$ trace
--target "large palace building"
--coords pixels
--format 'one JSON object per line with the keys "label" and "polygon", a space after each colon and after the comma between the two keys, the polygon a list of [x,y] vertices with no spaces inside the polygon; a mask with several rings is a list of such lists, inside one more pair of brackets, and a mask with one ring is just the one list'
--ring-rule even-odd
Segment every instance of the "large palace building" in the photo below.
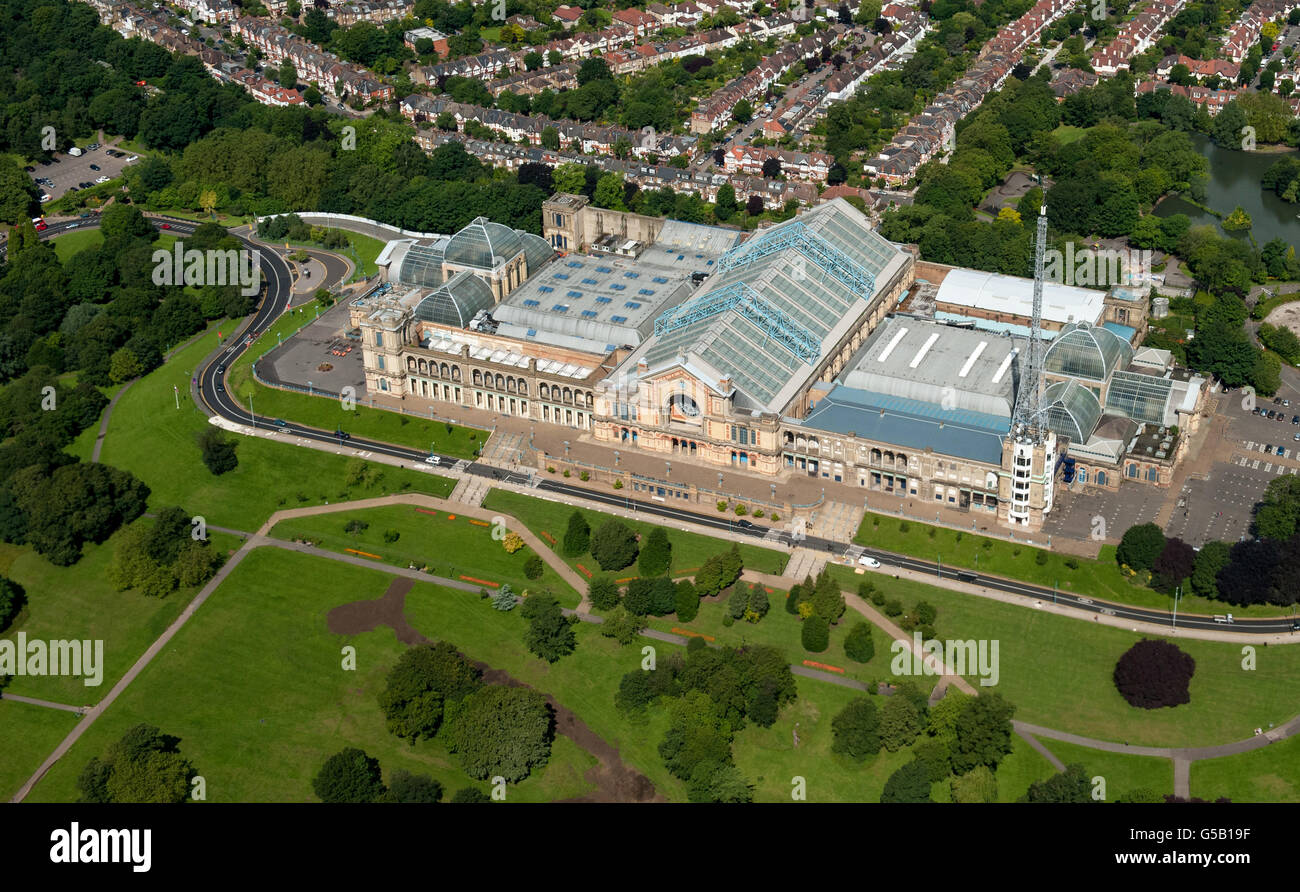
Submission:
{"label": "large palace building", "polygon": [[1008,436],[1025,353],[1033,281],[918,262],[913,251],[883,239],[855,207],[838,198],[755,233],[593,208],[584,196],[559,194],[544,203],[542,238],[479,218],[453,236],[392,240],[377,260],[385,282],[350,306],[350,322],[361,334],[366,390],[436,411],[439,403],[473,407],[569,428],[594,442],[768,476],[805,475],[887,497],[922,499],[960,510],[992,513],[1003,525],[1037,527],[1053,506],[1053,483],[1113,488],[1126,478],[1164,486],[1201,409],[1205,381],[1174,364],[1168,352],[1140,348],[1147,298],[1130,287],[1104,292],[1045,283],[1043,423],[1052,435],[1027,454]]}

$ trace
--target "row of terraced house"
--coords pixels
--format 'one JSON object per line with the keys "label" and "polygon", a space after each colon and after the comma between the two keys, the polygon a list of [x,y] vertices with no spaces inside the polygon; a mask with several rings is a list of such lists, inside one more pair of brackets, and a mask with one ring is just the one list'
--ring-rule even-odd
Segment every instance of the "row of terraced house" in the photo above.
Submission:
{"label": "row of terraced house", "polygon": [[690,116],[690,132],[697,134],[706,134],[726,126],[731,120],[733,107],[742,100],[752,100],[760,96],[794,65],[806,58],[817,55],[825,48],[832,47],[850,33],[850,29],[837,23],[794,42],[787,43],[775,52],[763,58],[753,70],[730,81],[698,106]]}
{"label": "row of terraced house", "polygon": [[929,27],[927,17],[914,8],[891,3],[882,9],[881,17],[890,22],[893,30],[889,34],[881,36],[867,35],[868,40],[874,39],[860,54],[825,79],[826,93],[820,104],[824,106],[850,98],[867,79],[904,55],[914,51]]}
{"label": "row of terraced house", "polygon": [[1015,65],[1019,63],[1028,44],[1038,38],[1050,24],[1073,8],[1074,0],[1041,0],[1018,19],[1004,26],[982,49],[976,61],[965,74],[899,131],[879,155],[864,164],[864,170],[872,176],[892,185],[900,185],[911,179],[920,167],[951,144],[957,122],[977,109],[986,97],[1001,87]]}
{"label": "row of terraced house", "polygon": [[576,153],[472,138],[456,132],[431,129],[417,130],[416,141],[427,153],[448,142],[459,142],[474,156],[495,166],[515,170],[529,162],[556,166],[569,163],[578,163],[595,166],[602,171],[622,174],[625,181],[644,189],[657,190],[667,188],[683,194],[695,193],[707,202],[715,202],[719,188],[724,184],[731,183],[738,203],[744,204],[751,196],[758,196],[767,209],[779,209],[792,199],[805,206],[818,202],[818,188],[811,183],[774,180],[761,177],[686,169],[634,159],[619,159],[609,155],[585,156]]}
{"label": "row of terraced house", "polygon": [[256,47],[268,62],[277,64],[286,59],[292,62],[302,80],[320,84],[323,91],[332,91],[338,96],[358,97],[364,101],[393,99],[393,87],[381,82],[367,69],[344,61],[332,53],[324,51],[285,28],[262,19],[242,17],[230,23],[231,32],[242,38],[249,46]]}
{"label": "row of terraced house", "polygon": [[1234,62],[1239,63],[1244,60],[1251,47],[1258,41],[1264,24],[1279,18],[1285,19],[1295,9],[1300,8],[1300,3],[1295,0],[1256,0],[1246,10],[1229,31],[1224,41],[1223,47],[1225,55]]}
{"label": "row of terraced house", "polygon": [[1116,37],[1108,44],[1095,50],[1091,57],[1091,65],[1096,73],[1103,76],[1111,76],[1129,68],[1131,59],[1141,54],[1155,44],[1166,24],[1183,9],[1186,0],[1150,0],[1135,17],[1121,26]]}

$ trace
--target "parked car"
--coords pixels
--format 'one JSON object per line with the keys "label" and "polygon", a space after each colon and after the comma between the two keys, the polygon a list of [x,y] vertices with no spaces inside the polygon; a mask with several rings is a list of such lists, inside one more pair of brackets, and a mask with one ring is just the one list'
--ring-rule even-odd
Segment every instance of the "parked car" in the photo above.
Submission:
{"label": "parked car", "polygon": [[1266,417],[1271,420],[1275,418],[1277,414],[1275,410],[1268,410]]}
{"label": "parked car", "polygon": [[39,232],[48,229],[48,224],[42,219],[36,219],[34,223],[35,230]]}
{"label": "parked car", "polygon": [[94,171],[99,171],[101,168],[97,165],[93,163],[89,165],[89,168]]}
{"label": "parked car", "polygon": [[109,177],[105,176],[101,176],[96,179],[95,183],[104,183],[109,181]]}
{"label": "parked car", "polygon": [[1270,444],[1263,446],[1263,451],[1265,455],[1272,454],[1273,446]]}
{"label": "parked car", "polygon": [[435,455],[431,455],[424,459],[425,464],[435,465],[439,465],[441,460],[439,456]]}
{"label": "parked car", "polygon": [[881,564],[879,560],[876,559],[864,554],[858,558],[858,563],[863,566],[873,568],[880,568]]}

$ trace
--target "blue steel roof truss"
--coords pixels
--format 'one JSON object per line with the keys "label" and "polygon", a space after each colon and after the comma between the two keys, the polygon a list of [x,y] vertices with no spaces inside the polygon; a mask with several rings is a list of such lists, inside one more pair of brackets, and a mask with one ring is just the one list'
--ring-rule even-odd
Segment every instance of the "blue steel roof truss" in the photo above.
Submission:
{"label": "blue steel roof truss", "polygon": [[795,221],[768,231],[754,239],[728,250],[719,260],[719,272],[741,267],[776,252],[794,248],[807,256],[861,299],[868,299],[874,291],[874,277],[871,273],[824,238],[808,229],[802,222]]}
{"label": "blue steel roof truss", "polygon": [[810,364],[821,354],[820,343],[813,333],[798,324],[779,309],[762,298],[757,292],[744,282],[735,282],[682,304],[657,319],[654,326],[657,337],[730,310],[738,311],[760,328],[763,332],[797,357]]}

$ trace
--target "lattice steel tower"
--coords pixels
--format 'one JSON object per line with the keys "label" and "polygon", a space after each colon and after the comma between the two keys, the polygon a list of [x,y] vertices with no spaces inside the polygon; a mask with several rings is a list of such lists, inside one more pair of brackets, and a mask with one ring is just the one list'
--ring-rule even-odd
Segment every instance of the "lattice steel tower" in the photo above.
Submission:
{"label": "lattice steel tower", "polygon": [[1045,433],[1040,418],[1044,385],[1042,373],[1043,369],[1043,350],[1041,334],[1043,289],[1045,276],[1045,259],[1047,227],[1046,206],[1045,202],[1040,205],[1040,212],[1037,223],[1031,324],[1027,349],[1028,356],[1021,369],[1011,430],[1014,437],[1023,442],[1042,443]]}

